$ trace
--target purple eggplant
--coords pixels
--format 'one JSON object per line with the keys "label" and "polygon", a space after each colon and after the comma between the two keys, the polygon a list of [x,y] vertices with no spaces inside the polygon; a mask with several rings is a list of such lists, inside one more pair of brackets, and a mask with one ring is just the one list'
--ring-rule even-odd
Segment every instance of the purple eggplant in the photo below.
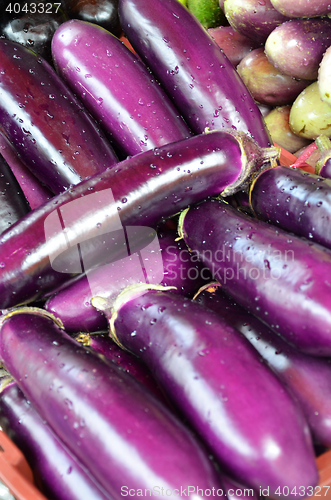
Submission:
{"label": "purple eggplant", "polygon": [[[215,469],[204,448],[191,432],[141,384],[109,362],[105,361],[80,345],[59,328],[53,320],[45,316],[45,311],[23,307],[8,314],[2,323],[0,337],[0,356],[5,366],[27,398],[63,443],[76,457],[113,499],[121,499],[126,494],[137,498],[146,489],[152,491],[186,489],[193,484],[199,486],[203,492],[212,488],[216,490],[221,488]],[[192,491],[188,496],[192,499],[197,497]]]}
{"label": "purple eggplant", "polygon": [[331,252],[319,245],[286,232],[262,221],[256,220],[244,214],[222,201],[210,200],[188,210],[182,221],[182,233],[189,248],[194,251],[201,261],[210,268],[215,278],[236,301],[282,336],[290,343],[306,353],[319,356],[331,356],[331,290],[329,277],[331,273]]}
{"label": "purple eggplant", "polygon": [[30,207],[19,184],[4,157],[0,153],[0,234],[14,223],[30,211]]}
{"label": "purple eggplant", "polygon": [[211,28],[207,30],[219,47],[223,50],[225,54],[232,64],[236,67],[244,56],[248,53],[253,49],[258,47],[260,45],[249,38],[241,34],[235,30],[230,26],[220,26],[216,28]]}
{"label": "purple eggplant", "polygon": [[275,106],[279,106],[291,104],[298,95],[309,85],[310,81],[304,80],[298,80],[282,73],[270,63],[264,51],[264,46],[250,51],[241,61],[237,67],[237,70],[254,99],[260,103]]}
{"label": "purple eggplant", "polygon": [[[177,231],[166,231],[158,234],[158,248],[151,247],[151,251],[139,257],[136,255],[125,258],[108,266],[106,270],[103,266],[83,276],[48,299],[44,307],[60,319],[68,333],[85,332],[93,332],[107,329],[107,323],[103,314],[96,310],[91,304],[92,297],[96,295],[104,297],[110,300],[115,299],[119,293],[130,284],[138,282],[146,282],[146,274],[142,271],[141,258],[146,268],[155,250],[160,252],[162,259],[161,263],[163,273],[161,282],[153,271],[148,278],[151,283],[160,282],[161,285],[175,287],[177,293],[192,297],[199,287],[210,280],[211,276],[210,271],[190,255],[183,241],[176,241]],[[159,272],[158,266],[152,266]]]}
{"label": "purple eggplant", "polygon": [[23,45],[0,38],[0,120],[2,130],[8,140],[14,147],[23,162],[31,171],[55,193],[61,192],[91,175],[102,171],[116,163],[117,159],[113,150],[94,122],[77,99],[71,92],[49,64]]}
{"label": "purple eggplant", "polygon": [[82,333],[76,336],[75,339],[86,347],[101,355],[118,366],[121,370],[125,371],[145,386],[160,400],[167,405],[169,404],[151,372],[145,364],[137,357],[117,345],[111,338],[108,333],[104,333],[86,334]]}
{"label": "purple eggplant", "polygon": [[170,292],[149,290],[142,294],[141,289],[134,286],[125,290],[118,298],[113,307],[109,308],[107,300],[97,297],[92,299],[93,305],[103,311],[110,321],[110,331],[114,340],[142,359],[151,370],[164,391],[180,410],[210,449],[213,455],[225,470],[243,483],[256,489],[269,487],[272,497],[278,487],[284,484],[293,488],[302,484],[314,484],[317,479],[313,453],[306,423],[289,395],[272,371],[260,361],[260,357],[244,336],[214,313],[186,298]]}
{"label": "purple eggplant", "polygon": [[293,78],[313,81],[317,79],[319,66],[325,51],[331,44],[331,21],[328,17],[319,19],[293,19],[283,23],[271,32],[265,44],[265,52],[268,59],[273,66],[277,68],[280,72]]}
{"label": "purple eggplant", "polygon": [[95,481],[67,450],[58,438],[45,423],[23,394],[14,381],[0,392],[0,423],[2,428],[25,456],[33,472],[35,481],[49,500],[110,500],[111,497],[102,491]]}
{"label": "purple eggplant", "polygon": [[32,172],[23,164],[15,150],[0,133],[0,153],[5,159],[13,173],[19,184],[29,204],[31,209],[34,209],[47,201],[54,196],[52,192],[32,174]]}
{"label": "purple eggplant", "polygon": [[118,38],[97,25],[77,20],[71,20],[61,25],[54,35],[52,41],[52,50],[54,63],[59,74],[109,135],[119,150],[128,156],[189,137],[191,132],[169,99],[147,69]]}
{"label": "purple eggplant", "polygon": [[[118,164],[116,168],[108,169],[100,175],[95,175],[66,192],[55,197],[39,208],[31,212],[3,234],[0,239],[0,310],[22,303],[30,302],[54,291],[74,275],[90,270],[94,266],[128,255],[127,237],[130,243],[146,245],[150,236],[155,237],[155,231],[151,233],[149,227],[155,227],[162,220],[207,197],[220,194],[226,196],[241,189],[262,162],[269,164],[270,158],[277,159],[279,152],[278,148],[261,149],[249,137],[242,133],[225,131],[214,131],[141,153]],[[126,227],[126,237],[122,226]]]}
{"label": "purple eggplant", "polygon": [[187,123],[195,133],[202,133],[207,127],[211,130],[216,129],[231,128],[243,131],[255,139],[261,148],[270,146],[271,142],[259,109],[232,65],[213,39],[192,14],[177,0],[120,0],[119,5],[120,22],[125,33],[133,47],[171,97]]}
{"label": "purple eggplant", "polygon": [[267,169],[254,180],[250,193],[251,207],[254,213],[258,218],[299,236],[303,236],[331,249],[331,181],[311,173],[295,168],[279,166],[272,169]]}
{"label": "purple eggplant", "polygon": [[234,29],[241,34],[263,45],[269,34],[278,26],[285,22],[288,18],[276,10],[273,6],[270,0],[224,0],[224,10],[227,20]]}
{"label": "purple eggplant", "polygon": [[298,18],[303,18],[318,17],[326,15],[331,13],[331,6],[329,0],[270,0],[275,9],[284,15],[289,17]]}
{"label": "purple eggplant", "polygon": [[331,358],[319,358],[305,354],[292,347],[279,336],[272,331],[263,323],[249,312],[239,305],[230,297],[225,294],[219,286],[212,284],[209,289],[202,290],[195,299],[200,304],[214,311],[236,328],[247,338],[290,391],[299,403],[306,418],[315,441],[317,443],[329,448],[331,444],[331,428],[330,424],[331,406]]}
{"label": "purple eggplant", "polygon": [[222,479],[227,498],[229,500],[239,500],[239,498],[246,497],[252,498],[252,500],[257,500],[260,498],[257,492],[250,489],[234,480],[230,477],[223,474]]}

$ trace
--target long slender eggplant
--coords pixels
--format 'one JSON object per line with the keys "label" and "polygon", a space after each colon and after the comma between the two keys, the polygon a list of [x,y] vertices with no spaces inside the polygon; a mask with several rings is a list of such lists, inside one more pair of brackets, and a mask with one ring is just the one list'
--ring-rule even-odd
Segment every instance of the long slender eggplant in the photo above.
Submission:
{"label": "long slender eggplant", "polygon": [[14,381],[0,392],[0,419],[1,427],[16,445],[24,454],[33,472],[35,481],[49,500],[110,500],[109,495],[105,494],[97,484],[82,467],[78,462],[76,458],[71,455],[58,438],[45,423],[23,394]]}
{"label": "long slender eggplant", "polygon": [[[151,492],[184,489],[193,484],[199,486],[202,499],[209,494],[204,492],[214,487],[216,491],[221,488],[214,466],[203,446],[187,428],[141,384],[109,362],[105,361],[80,345],[59,328],[53,320],[45,316],[45,311],[26,308],[13,311],[5,317],[1,327],[0,344],[0,356],[7,369],[30,402],[65,445],[89,471],[113,499],[121,499],[126,493],[137,498],[147,490]],[[192,490],[187,497],[196,498]]]}
{"label": "long slender eggplant", "polygon": [[182,218],[182,233],[188,246],[212,272],[215,278],[234,299],[300,350],[312,355],[331,356],[331,290],[329,277],[331,273],[331,252],[319,245],[293,235],[264,222],[249,217],[222,201],[210,200],[188,210]]}
{"label": "long slender eggplant", "polygon": [[4,157],[0,153],[0,234],[10,226],[30,211],[30,207],[19,184]]}
{"label": "long slender eggplant", "polygon": [[262,148],[271,145],[270,138],[264,124],[261,113],[235,69],[213,39],[192,14],[177,0],[120,0],[119,5],[120,22],[125,33],[135,50],[150,69],[172,99],[187,123],[195,133],[202,133],[207,126],[210,130],[216,129],[231,128],[243,131],[253,137]]}
{"label": "long slender eggplant", "polygon": [[[96,295],[106,298],[110,301],[113,296],[114,301],[120,291],[130,284],[146,281],[146,275],[143,271],[143,266],[147,266],[152,256],[150,252],[146,252],[141,258],[136,255],[127,257],[119,262],[115,262],[105,268],[101,267],[83,276],[48,299],[44,307],[60,319],[68,333],[87,332],[93,332],[107,329],[107,323],[103,314],[96,310],[91,304],[92,297]],[[174,287],[177,293],[192,297],[199,287],[210,280],[211,276],[209,269],[203,266],[192,257],[183,241],[176,241],[177,234],[175,230],[158,233],[158,248],[151,247],[152,254],[159,251],[162,259],[159,263],[162,267],[161,282],[155,274],[159,272],[159,266],[152,266],[156,268],[149,277],[149,282],[154,283],[156,279],[161,285]]]}
{"label": "long slender eggplant", "polygon": [[[127,239],[133,244],[138,237],[144,246],[148,243],[149,227],[154,227],[162,220],[207,197],[220,194],[229,195],[239,189],[250,179],[252,173],[263,162],[269,163],[271,156],[276,160],[279,154],[277,148],[262,150],[246,135],[238,132],[214,131],[141,153],[118,164],[116,168],[108,169],[100,175],[95,175],[66,192],[55,197],[41,207],[31,212],[3,234],[0,240],[0,309],[32,301],[54,291],[75,274],[89,270],[94,266],[128,255]],[[126,237],[122,226],[126,227]]]}
{"label": "long slender eggplant", "polygon": [[54,196],[52,192],[36,177],[32,173],[21,160],[19,156],[12,146],[8,142],[5,137],[0,135],[0,153],[5,159],[18,182],[29,204],[31,209],[33,209],[43,204]]}
{"label": "long slender eggplant", "polygon": [[269,487],[272,497],[278,486],[287,485],[290,489],[303,484],[314,484],[316,477],[314,458],[307,426],[293,401],[280,382],[268,367],[261,362],[258,353],[240,333],[216,314],[186,298],[167,291],[141,291],[141,287],[128,287],[118,298],[113,307],[109,308],[107,300],[97,297],[92,300],[93,305],[103,310],[110,321],[110,331],[115,341],[140,357],[152,371],[160,385],[209,447],[212,453],[226,471],[245,484],[256,489]]}
{"label": "long slender eggplant", "polygon": [[273,332],[267,326],[223,292],[221,287],[211,283],[210,288],[206,287],[194,298],[198,303],[214,311],[236,328],[246,337],[289,389],[299,403],[304,413],[315,441],[322,446],[331,447],[331,428],[330,424],[331,404],[331,396],[330,392],[331,382],[331,358],[319,358],[305,354],[294,348]]}
{"label": "long slender eggplant", "polygon": [[0,38],[0,114],[1,130],[20,155],[21,159],[29,169],[55,193],[61,192],[91,175],[104,170],[117,162],[116,155],[106,139],[79,101],[47,62],[21,44]]}
{"label": "long slender eggplant", "polygon": [[169,406],[169,402],[165,398],[163,391],[162,391],[148,367],[136,356],[118,346],[111,338],[107,332],[102,333],[88,334],[82,333],[74,337],[76,341],[91,349],[95,352],[117,365],[120,369],[125,371],[144,385],[159,399],[165,404]]}
{"label": "long slender eggplant", "polygon": [[250,195],[251,207],[255,215],[259,218],[285,230],[316,242],[331,249],[331,180],[296,168],[279,166],[272,169],[267,169],[256,178],[252,185]]}
{"label": "long slender eggplant", "polygon": [[316,19],[293,19],[283,23],[272,31],[265,43],[265,51],[269,61],[282,73],[297,79],[302,79],[315,81],[317,79],[319,66],[326,50],[331,44],[331,21],[328,17]]}
{"label": "long slender eggplant", "polygon": [[127,156],[183,139],[192,135],[189,129],[168,97],[144,65],[118,38],[97,25],[77,20],[71,20],[61,25],[54,35],[52,41],[52,52],[55,65],[59,74],[109,135],[119,149]]}

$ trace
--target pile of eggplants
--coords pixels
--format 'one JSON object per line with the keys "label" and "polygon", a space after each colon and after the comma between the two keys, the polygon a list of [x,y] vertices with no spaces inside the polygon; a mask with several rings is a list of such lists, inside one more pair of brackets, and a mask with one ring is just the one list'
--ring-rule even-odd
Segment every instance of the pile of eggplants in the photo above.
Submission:
{"label": "pile of eggplants", "polygon": [[[55,32],[52,44],[54,68],[27,48],[10,40],[0,40],[0,133],[27,168],[56,195],[31,210],[5,159],[0,177],[4,203],[0,241],[0,359],[12,380],[0,389],[0,424],[29,458],[38,485],[49,499],[116,499],[166,493],[188,497],[231,496],[232,488],[247,488],[251,495],[296,499],[300,490],[307,497],[318,484],[314,445],[331,446],[328,415],[331,343],[331,182],[321,176],[279,165],[280,148],[274,148],[260,110],[233,66],[208,33],[178,0],[119,0],[119,20],[136,53],[132,54],[114,35],[93,23],[75,19],[62,23]],[[247,214],[227,202],[238,193],[244,198]],[[215,278],[226,294],[206,287]]]}

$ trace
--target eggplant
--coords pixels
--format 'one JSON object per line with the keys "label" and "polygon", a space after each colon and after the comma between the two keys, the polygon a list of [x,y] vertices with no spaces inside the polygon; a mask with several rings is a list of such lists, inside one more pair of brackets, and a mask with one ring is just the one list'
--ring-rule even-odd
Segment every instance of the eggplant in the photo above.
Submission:
{"label": "eggplant", "polygon": [[301,169],[279,166],[272,169],[267,169],[255,179],[252,185],[250,195],[251,207],[257,218],[268,222],[287,231],[311,240],[331,249],[331,181],[311,173],[302,171]]}
{"label": "eggplant", "polygon": [[327,447],[331,446],[331,429],[330,425],[331,399],[330,395],[331,379],[331,358],[319,358],[305,354],[294,348],[277,335],[258,319],[238,304],[229,296],[222,291],[221,287],[214,283],[200,291],[195,298],[198,303],[214,311],[236,328],[247,338],[290,391],[300,405],[309,425],[315,443]]}
{"label": "eggplant", "polygon": [[224,0],[224,11],[227,19],[230,24],[236,31],[260,44],[264,44],[270,33],[278,26],[285,22],[289,18],[276,10],[273,6],[270,0]]}
{"label": "eggplant", "polygon": [[301,148],[310,144],[310,141],[293,133],[289,125],[289,120],[291,105],[286,105],[282,106],[278,106],[272,109],[265,117],[265,122],[274,143],[275,143],[291,153],[294,153]]}
{"label": "eggplant", "polygon": [[318,136],[322,135],[331,136],[331,126],[330,122],[331,114],[331,106],[326,102],[322,100],[319,92],[318,81],[315,81],[307,86],[296,98],[291,107],[289,122],[290,127],[293,132],[301,137],[311,140],[315,140]]}
{"label": "eggplant", "polygon": [[224,52],[226,56],[235,67],[237,66],[243,57],[253,49],[258,47],[260,45],[258,43],[253,41],[249,38],[241,34],[232,28],[232,26],[220,26],[215,28],[209,28],[208,33],[210,34],[217,44]]}
{"label": "eggplant", "polygon": [[97,25],[77,20],[71,20],[61,25],[52,38],[52,52],[55,65],[59,74],[100,124],[115,144],[126,156],[131,155],[186,138],[192,135],[188,127],[160,86],[151,76],[147,69],[118,38]]}
{"label": "eggplant", "polygon": [[[116,168],[111,168],[84,181],[70,190],[55,197],[23,218],[3,234],[0,239],[0,278],[0,310],[23,303],[31,302],[51,293],[74,275],[87,271],[105,261],[110,262],[128,255],[127,237],[132,251],[140,245],[145,246],[150,243],[150,237],[155,238],[155,231],[149,231],[164,219],[171,216],[190,205],[209,196],[221,194],[225,196],[241,189],[263,162],[276,161],[280,154],[278,148],[260,149],[247,135],[234,131],[214,131],[141,153],[118,164]],[[122,226],[126,227],[126,238]]]}
{"label": "eggplant", "polygon": [[53,34],[60,25],[68,19],[62,2],[54,3],[47,2],[43,3],[28,3],[24,0],[20,0],[17,2],[11,2],[1,1],[0,6],[2,15],[0,21],[0,35],[5,38],[21,44],[32,50],[52,65],[53,64],[51,52],[51,42]]}
{"label": "eggplant", "polygon": [[0,118],[2,130],[8,140],[19,154],[21,159],[37,178],[46,184],[53,193],[59,193],[87,177],[104,170],[118,161],[113,149],[76,97],[71,92],[49,64],[21,44],[0,38]]}
{"label": "eggplant", "polygon": [[328,0],[270,0],[275,9],[284,15],[295,18],[303,18],[318,17],[328,15],[331,11],[331,6]]}
{"label": "eggplant", "polygon": [[12,382],[3,389],[0,394],[0,423],[3,430],[24,454],[33,472],[35,481],[41,491],[46,495],[49,500],[106,500],[110,498],[79,463],[75,457],[70,454],[59,439],[45,423],[37,412],[23,394],[16,383]]}
{"label": "eggplant", "polygon": [[123,30],[136,52],[150,69],[165,90],[172,99],[188,125],[196,133],[202,133],[208,126],[209,130],[231,128],[248,133],[262,147],[269,147],[271,142],[259,109],[232,65],[213,39],[192,14],[177,0],[120,0],[119,5],[120,20]]}
{"label": "eggplant", "polygon": [[237,70],[254,99],[260,103],[275,106],[279,106],[291,104],[294,100],[310,83],[308,80],[298,80],[282,73],[270,63],[265,53],[264,47],[254,49],[245,56],[237,66]]}
{"label": "eggplant", "polygon": [[19,156],[14,149],[0,133],[0,152],[8,164],[27,200],[31,209],[33,209],[43,204],[54,196],[52,192],[42,183],[37,179],[21,160]]}
{"label": "eggplant", "polygon": [[[203,446],[187,428],[145,387],[128,374],[121,371],[112,363],[104,361],[69,337],[44,311],[31,308],[16,309],[5,316],[1,326],[0,339],[0,358],[26,397],[63,443],[77,458],[113,499],[121,499],[126,493],[136,497],[146,490],[154,491],[185,489],[194,484],[204,492],[209,489],[222,489],[215,468]],[[192,499],[197,497],[192,490],[187,496]]]}
{"label": "eggplant", "polygon": [[140,357],[150,369],[164,391],[207,445],[225,472],[252,488],[269,488],[270,495],[274,497],[277,488],[287,485],[291,490],[298,485],[313,485],[317,480],[314,457],[307,425],[296,405],[272,371],[260,361],[260,357],[247,340],[235,329],[217,315],[189,299],[169,291],[156,291],[136,285],[123,291],[113,306],[109,307],[108,300],[96,297],[92,299],[92,304],[104,312],[110,323],[109,329],[113,339],[126,349]]}
{"label": "eggplant", "polygon": [[0,153],[0,234],[10,226],[30,211],[30,207],[19,184],[4,157]]}
{"label": "eggplant", "polygon": [[90,348],[93,352],[97,353],[113,363],[122,370],[126,372],[145,386],[160,400],[167,405],[169,404],[151,372],[143,362],[137,357],[117,345],[111,338],[107,332],[101,333],[86,334],[82,333],[74,337],[77,342],[82,343],[85,347]]}
{"label": "eggplant", "polygon": [[90,22],[98,25],[117,36],[120,36],[121,30],[118,13],[118,0],[66,0],[66,11],[71,19],[79,19],[83,21]]}
{"label": "eggplant", "polygon": [[181,222],[181,231],[188,246],[204,264],[210,268],[215,279],[221,283],[227,293],[291,344],[308,354],[327,357],[331,355],[331,290],[329,278],[331,271],[331,252],[321,246],[277,228],[263,221],[256,220],[220,200],[210,200],[202,203],[184,213]]}
{"label": "eggplant", "polygon": [[269,62],[282,73],[288,75],[292,78],[317,81],[319,66],[325,51],[331,44],[331,21],[328,17],[319,19],[293,19],[283,23],[271,32],[265,43],[265,52]]}
{"label": "eggplant", "polygon": [[[91,304],[91,300],[94,295],[102,296],[109,300],[114,299],[129,284],[146,281],[146,275],[143,271],[142,262],[146,267],[156,251],[161,255],[162,277],[161,282],[155,272],[148,274],[149,282],[154,283],[156,279],[161,285],[173,287],[177,293],[192,297],[199,287],[210,280],[211,276],[209,269],[204,267],[200,263],[193,259],[183,241],[176,241],[177,234],[175,230],[158,233],[158,244],[151,247],[149,252],[145,252],[140,258],[135,254],[105,267],[94,270],[83,276],[48,299],[44,305],[45,309],[60,319],[68,333],[87,332],[94,332],[107,329],[107,323],[103,314],[96,310]],[[153,265],[153,271],[159,271],[159,266]]]}

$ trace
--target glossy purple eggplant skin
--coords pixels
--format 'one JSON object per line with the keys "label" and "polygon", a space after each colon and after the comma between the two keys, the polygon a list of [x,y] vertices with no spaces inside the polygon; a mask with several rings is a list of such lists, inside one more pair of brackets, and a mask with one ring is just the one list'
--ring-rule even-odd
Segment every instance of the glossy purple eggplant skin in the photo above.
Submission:
{"label": "glossy purple eggplant skin", "polygon": [[[94,332],[107,329],[107,322],[103,314],[96,310],[91,304],[92,297],[96,295],[115,300],[118,294],[128,285],[136,283],[137,274],[136,269],[137,261],[129,258],[119,262],[115,262],[111,269],[107,267],[107,274],[102,267],[79,279],[49,298],[44,306],[46,310],[52,313],[62,321],[65,329],[68,333],[87,332]],[[211,274],[208,268],[204,267],[192,257],[183,241],[176,241],[176,230],[159,233],[158,238],[163,264],[163,278],[160,285],[177,287],[175,292],[187,296],[193,296],[200,286],[209,282],[211,278]],[[149,282],[158,283],[157,276]],[[91,278],[97,286],[90,287]]]}
{"label": "glossy purple eggplant skin", "polygon": [[294,168],[280,166],[265,171],[258,176],[251,190],[251,207],[257,218],[268,222],[283,229],[316,242],[331,249],[331,181],[320,176]]}
{"label": "glossy purple eggplant skin", "polygon": [[293,19],[285,22],[273,30],[266,41],[265,46],[265,52],[269,60],[279,71],[296,79],[317,80],[319,65],[326,50],[331,44],[331,20],[327,17],[319,19]]}
{"label": "glossy purple eggplant skin", "polygon": [[0,422],[3,430],[24,454],[33,472],[35,481],[49,500],[110,500],[109,495],[105,494],[101,489],[63,445],[59,439],[45,423],[26,398],[15,382],[14,382],[2,391],[0,395]]}
{"label": "glossy purple eggplant skin", "polygon": [[264,222],[252,218],[221,201],[212,200],[204,202],[187,212],[183,225],[183,235],[188,246],[213,273],[214,277],[235,300],[285,338],[290,343],[306,353],[319,356],[331,356],[331,291],[329,278],[331,271],[331,252],[319,245],[293,235]]}
{"label": "glossy purple eggplant skin", "polygon": [[144,65],[116,36],[96,25],[77,20],[71,20],[61,25],[54,35],[52,41],[52,52],[55,66],[59,74],[109,135],[111,139],[126,156],[134,154],[186,138],[192,135],[188,127],[168,97]]}
{"label": "glossy purple eggplant skin", "polygon": [[66,10],[70,18],[77,19],[95,24],[100,26],[117,36],[121,36],[121,28],[118,15],[118,0],[66,0]]}
{"label": "glossy purple eggplant skin", "polygon": [[113,363],[119,368],[129,374],[145,386],[159,399],[164,403],[168,405],[164,395],[151,372],[145,364],[136,356],[118,346],[111,338],[107,332],[103,333],[87,334],[80,334],[75,337],[76,340]]}
{"label": "glossy purple eggplant skin", "polygon": [[0,234],[14,223],[30,211],[30,207],[26,198],[18,182],[5,159],[0,152]]}
{"label": "glossy purple eggplant skin", "polygon": [[[313,453],[306,423],[291,398],[277,378],[267,366],[260,361],[260,356],[243,336],[215,313],[184,297],[165,291],[148,291],[142,296],[130,298],[117,310],[114,328],[118,341],[126,348],[140,357],[151,370],[164,391],[180,410],[210,449],[216,460],[230,473],[252,488],[269,487],[272,496],[278,486],[287,485],[291,490],[295,485],[314,484],[317,480]],[[113,313],[108,308],[104,313],[110,317]]]}
{"label": "glossy purple eggplant skin", "polygon": [[118,161],[112,148],[82,105],[47,62],[22,45],[0,38],[0,119],[2,131],[19,154],[20,158],[36,177],[46,184],[53,193],[59,193],[87,177],[104,170]]}
{"label": "glossy purple eggplant skin", "polygon": [[271,3],[270,0],[224,0],[224,12],[229,23],[237,32],[261,44],[264,44],[268,36],[276,27],[285,22],[288,18],[276,10]]}
{"label": "glossy purple eggplant skin", "polygon": [[191,13],[178,0],[120,0],[119,5],[120,21],[124,32],[135,50],[150,69],[172,99],[187,123],[195,133],[202,133],[207,126],[210,130],[226,128],[241,130],[254,138],[261,148],[272,144],[260,111],[233,66],[208,33]]}
{"label": "glossy purple eggplant skin", "polygon": [[[4,364],[27,398],[64,444],[90,472],[113,499],[123,499],[123,486],[135,490],[149,488],[152,492],[154,487],[175,489],[197,484],[204,491],[213,487],[217,489],[221,487],[214,467],[202,445],[186,427],[141,384],[109,362],[105,362],[72,339],[55,325],[54,321],[41,315],[42,311],[38,313],[17,312],[6,318],[1,327],[0,354]],[[188,497],[195,498],[193,491]]]}
{"label": "glossy purple eggplant skin", "polygon": [[207,290],[201,292],[195,299],[199,304],[214,311],[236,328],[247,338],[290,391],[298,402],[306,418],[315,442],[326,447],[330,447],[331,441],[330,417],[331,411],[331,358],[319,358],[305,354],[296,349],[286,342],[263,323],[222,291],[218,286],[217,289],[211,292]]}
{"label": "glossy purple eggplant skin", "polygon": [[[82,182],[66,192],[55,197],[23,218],[3,234],[0,240],[0,308],[4,309],[22,303],[27,303],[52,292],[76,273],[83,272],[77,268],[67,267],[66,260],[77,259],[77,244],[86,241],[83,245],[85,270],[102,262],[103,257],[108,258],[108,254],[114,255],[118,248],[113,241],[114,230],[106,235],[103,228],[120,221],[123,226],[142,226],[155,227],[163,219],[171,216],[190,205],[210,196],[231,192],[241,188],[243,171],[255,170],[263,160],[263,152],[247,135],[222,131],[216,131],[197,136],[149,151],[141,153],[118,164],[116,168],[111,168]],[[64,255],[60,273],[51,266],[50,255]],[[66,240],[58,218],[64,214],[68,218]],[[52,232],[46,240],[45,223],[47,216]],[[245,143],[246,157],[242,157],[241,140]],[[122,237],[126,257],[128,248]]]}

